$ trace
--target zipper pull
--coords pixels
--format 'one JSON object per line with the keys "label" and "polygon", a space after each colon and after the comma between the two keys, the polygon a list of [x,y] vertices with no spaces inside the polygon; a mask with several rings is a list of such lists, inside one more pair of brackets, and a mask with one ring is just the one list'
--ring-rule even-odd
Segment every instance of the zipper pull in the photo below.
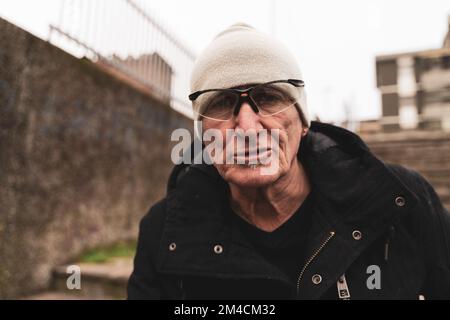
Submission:
{"label": "zipper pull", "polygon": [[388,261],[389,255],[389,239],[388,239],[385,244],[384,256],[384,260],[387,261]]}
{"label": "zipper pull", "polygon": [[347,282],[345,276],[345,274],[344,274],[338,279],[337,284],[338,296],[340,300],[350,300],[350,293]]}
{"label": "zipper pull", "polygon": [[384,260],[387,261],[388,261],[389,257],[389,248],[391,237],[394,235],[395,231],[395,227],[391,225],[388,236],[385,243],[384,254]]}
{"label": "zipper pull", "polygon": [[183,280],[181,278],[178,282],[180,291],[180,296],[181,300],[186,300],[186,294],[184,290]]}

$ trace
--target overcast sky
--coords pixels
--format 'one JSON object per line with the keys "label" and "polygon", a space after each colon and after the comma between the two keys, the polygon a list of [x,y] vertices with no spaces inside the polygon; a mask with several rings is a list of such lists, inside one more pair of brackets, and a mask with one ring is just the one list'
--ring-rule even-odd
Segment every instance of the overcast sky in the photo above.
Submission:
{"label": "overcast sky", "polygon": [[[296,56],[303,71],[307,89],[310,108],[324,120],[343,120],[343,102],[347,101],[351,106],[355,118],[361,119],[377,118],[380,114],[379,94],[375,87],[374,60],[377,54],[419,50],[440,47],[447,30],[447,18],[450,13],[450,0],[343,0],[339,1],[327,0],[308,1],[304,0],[249,0],[245,1],[239,0],[216,1],[206,0],[149,0],[148,5],[159,18],[189,47],[198,54],[217,33],[235,22],[246,22],[265,32],[274,34],[290,48]],[[0,0],[0,16],[9,20],[45,39],[48,33],[48,24],[57,20],[60,2],[56,0]]]}

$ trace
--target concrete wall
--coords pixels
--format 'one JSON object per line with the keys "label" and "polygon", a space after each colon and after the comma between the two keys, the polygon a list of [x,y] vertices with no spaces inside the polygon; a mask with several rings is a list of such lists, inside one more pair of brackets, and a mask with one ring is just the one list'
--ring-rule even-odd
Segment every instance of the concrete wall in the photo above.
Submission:
{"label": "concrete wall", "polygon": [[136,237],[138,221],[151,205],[164,195],[166,181],[171,167],[169,138],[173,128],[190,127],[192,122],[176,113],[167,106],[100,71],[89,61],[77,59],[5,21],[0,19],[0,298],[11,298],[39,291],[47,286],[52,268],[56,265],[68,262],[86,249]]}

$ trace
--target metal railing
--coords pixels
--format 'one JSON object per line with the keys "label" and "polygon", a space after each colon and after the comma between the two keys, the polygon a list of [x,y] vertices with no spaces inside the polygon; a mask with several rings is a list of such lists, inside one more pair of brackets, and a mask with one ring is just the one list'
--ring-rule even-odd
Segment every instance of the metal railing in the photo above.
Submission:
{"label": "metal railing", "polygon": [[49,42],[78,57],[85,57],[102,66],[111,69],[116,73],[139,84],[158,98],[171,103],[171,107],[185,115],[192,116],[191,106],[187,98],[189,91],[189,79],[195,59],[195,54],[191,51],[179,40],[159,20],[152,16],[145,0],[61,0],[59,20],[56,24],[50,25],[49,34]]}

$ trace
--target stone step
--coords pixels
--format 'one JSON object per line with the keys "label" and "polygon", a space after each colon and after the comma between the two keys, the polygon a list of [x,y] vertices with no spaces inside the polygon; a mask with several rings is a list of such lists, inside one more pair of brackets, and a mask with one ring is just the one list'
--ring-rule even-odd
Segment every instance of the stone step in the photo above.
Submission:
{"label": "stone step", "polygon": [[387,142],[383,143],[369,144],[368,147],[372,150],[389,150],[394,151],[413,150],[432,150],[441,149],[445,151],[450,152],[450,139],[449,141],[428,143],[414,142],[408,142],[408,141],[392,143]]}
{"label": "stone step", "polygon": [[437,161],[421,160],[417,160],[419,161],[412,161],[404,162],[403,165],[409,168],[416,170],[416,171],[431,170],[437,171],[438,170],[450,170],[450,160],[445,162]]}
{"label": "stone step", "polygon": [[83,300],[83,298],[78,295],[68,294],[57,291],[47,291],[45,292],[44,292],[22,298],[22,300]]}
{"label": "stone step", "polygon": [[425,164],[419,165],[417,164],[413,166],[406,164],[405,163],[405,167],[421,172],[438,172],[443,171],[441,172],[449,173],[450,171],[450,163],[441,164],[437,163],[426,163],[428,164],[423,165]]}
{"label": "stone step", "polygon": [[133,267],[133,258],[113,258],[110,262],[100,263],[84,263],[74,264],[80,267],[81,275],[81,290],[71,290],[67,288],[67,280],[70,274],[66,273],[67,266],[62,266],[55,268],[53,276],[52,290],[62,294],[74,296],[80,299],[126,299],[126,291],[127,283]]}
{"label": "stone step", "polygon": [[450,149],[449,144],[450,146],[450,139],[439,139],[435,140],[400,140],[394,141],[388,140],[370,141],[367,145],[371,148],[384,149],[389,148],[393,148],[400,149],[418,147],[433,148],[437,148]]}
{"label": "stone step", "polygon": [[450,188],[442,187],[437,187],[439,188],[435,188],[435,190],[439,196],[441,201],[444,203],[450,202]]}
{"label": "stone step", "polygon": [[442,177],[436,176],[430,177],[424,176],[427,181],[435,188],[450,188],[450,182],[448,178],[446,177]]}
{"label": "stone step", "polygon": [[394,155],[385,155],[375,154],[379,159],[386,163],[403,165],[403,166],[417,170],[430,167],[439,168],[450,169],[450,155],[446,156],[446,158],[440,154],[438,156],[435,154],[429,157],[423,157],[419,156],[415,157],[409,156],[399,153]]}
{"label": "stone step", "polygon": [[369,146],[369,148],[373,153],[378,154],[390,155],[403,154],[423,156],[433,155],[438,149],[442,155],[450,155],[450,146],[444,145],[415,145],[407,146],[401,145],[397,146],[393,145],[386,145],[384,146]]}
{"label": "stone step", "polygon": [[[426,159],[443,160],[447,161],[450,157],[450,151],[442,150],[438,148],[432,150],[376,150],[372,150],[373,154],[374,154],[381,158],[406,159],[406,160],[410,159],[413,160]],[[436,157],[436,152],[439,152],[439,157]]]}
{"label": "stone step", "polygon": [[450,178],[447,176],[443,175],[441,176],[437,174],[433,174],[421,173],[424,178],[436,188],[443,187],[450,187]]}
{"label": "stone step", "polygon": [[382,156],[402,156],[416,158],[429,158],[433,156],[437,150],[446,158],[448,158],[450,154],[450,150],[438,148],[422,148],[418,147],[417,150],[415,147],[414,149],[410,148],[398,150],[391,148],[392,149],[371,148],[372,153]]}
{"label": "stone step", "polygon": [[434,165],[447,167],[450,163],[450,155],[442,155],[436,156],[436,154],[431,156],[425,156],[419,155],[415,156],[406,154],[389,154],[383,155],[385,154],[376,153],[377,157],[385,162],[392,163],[415,166],[418,165],[425,166],[430,165]]}
{"label": "stone step", "polygon": [[446,170],[444,169],[438,170],[434,170],[430,169],[428,170],[420,170],[419,173],[423,175],[425,178],[433,180],[435,179],[437,180],[448,181],[450,184],[450,169]]}

